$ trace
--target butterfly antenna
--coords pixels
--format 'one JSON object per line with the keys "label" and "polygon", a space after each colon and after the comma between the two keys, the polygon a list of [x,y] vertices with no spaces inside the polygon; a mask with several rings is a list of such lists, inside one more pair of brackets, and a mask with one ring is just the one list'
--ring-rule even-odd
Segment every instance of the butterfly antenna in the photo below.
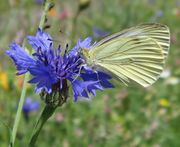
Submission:
{"label": "butterfly antenna", "polygon": [[82,69],[84,65],[81,65],[78,73],[74,79],[73,79],[72,83],[79,77]]}
{"label": "butterfly antenna", "polygon": [[100,82],[99,75],[97,71],[93,71],[96,73],[96,76],[99,82]]}
{"label": "butterfly antenna", "polygon": [[53,39],[48,38],[47,40],[57,42],[63,43],[63,42],[59,40]]}

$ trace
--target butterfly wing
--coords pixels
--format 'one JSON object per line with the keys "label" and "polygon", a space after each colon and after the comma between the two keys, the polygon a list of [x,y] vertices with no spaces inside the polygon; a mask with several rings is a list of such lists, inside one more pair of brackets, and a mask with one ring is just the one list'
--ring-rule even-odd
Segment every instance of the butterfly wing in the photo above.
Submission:
{"label": "butterfly wing", "polygon": [[131,83],[129,82],[134,81],[145,87],[149,86],[150,85],[156,81],[163,69],[164,62],[165,58],[162,47],[161,47],[157,41],[151,38],[144,36],[139,35],[141,36],[120,37],[114,38],[109,40],[109,41],[101,43],[99,46],[95,46],[93,49],[89,50],[89,54],[90,58],[94,61],[94,65],[99,67],[108,71],[113,75],[126,84]]}
{"label": "butterfly wing", "polygon": [[141,24],[135,27],[130,28],[118,33],[116,33],[105,38],[96,44],[95,45],[94,47],[96,47],[104,44],[116,38],[132,37],[137,36],[145,36],[153,39],[162,47],[164,56],[167,57],[169,49],[170,43],[170,33],[168,27],[162,24],[154,23],[149,23],[145,24]]}

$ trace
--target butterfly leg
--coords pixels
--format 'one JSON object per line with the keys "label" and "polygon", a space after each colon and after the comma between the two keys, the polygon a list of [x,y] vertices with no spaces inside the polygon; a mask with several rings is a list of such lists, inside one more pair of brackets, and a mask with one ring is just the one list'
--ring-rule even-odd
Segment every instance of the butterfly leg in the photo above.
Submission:
{"label": "butterfly leg", "polygon": [[72,83],[79,77],[83,67],[85,66],[83,65],[81,65],[79,71],[76,75],[72,82]]}

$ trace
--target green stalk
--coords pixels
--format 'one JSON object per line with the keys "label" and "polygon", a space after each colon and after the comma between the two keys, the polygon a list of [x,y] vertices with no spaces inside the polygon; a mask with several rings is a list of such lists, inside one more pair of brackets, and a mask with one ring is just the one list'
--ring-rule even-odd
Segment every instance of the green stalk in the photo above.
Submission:
{"label": "green stalk", "polygon": [[44,23],[45,25],[46,16],[48,12],[50,4],[51,4],[51,0],[45,0],[44,8],[40,21],[39,28],[42,29],[43,29]]}
{"label": "green stalk", "polygon": [[[10,142],[9,147],[14,147],[15,138],[16,138],[17,131],[19,124],[21,116],[21,114],[25,98],[27,88],[26,84],[29,78],[29,74],[27,73],[26,72],[23,84],[23,88],[22,89],[19,103],[16,115],[15,120],[13,127],[12,134]],[[40,20],[39,28],[42,29],[43,29],[43,28],[45,21],[47,13],[49,8],[50,2],[50,0],[46,0],[44,5],[44,9]],[[23,42],[23,48],[25,48],[25,39]]]}
{"label": "green stalk", "polygon": [[28,146],[30,147],[34,147],[37,139],[42,128],[47,120],[51,117],[55,110],[56,110],[57,106],[55,107],[51,107],[53,106],[46,105],[36,124],[33,131],[32,138],[31,136],[30,142]]}
{"label": "green stalk", "polygon": [[80,13],[80,9],[79,8],[75,15],[73,19],[72,26],[72,30],[71,41],[72,39],[74,45],[75,41],[76,37],[75,39],[76,35],[77,24],[77,20]]}
{"label": "green stalk", "polygon": [[29,77],[29,74],[26,74],[24,79],[22,92],[21,93],[20,99],[17,111],[14,124],[12,132],[11,140],[10,141],[9,147],[14,147],[15,137],[16,139],[17,130],[19,125],[21,114],[22,108],[23,106],[26,93],[26,91],[27,87],[25,86],[27,81]]}

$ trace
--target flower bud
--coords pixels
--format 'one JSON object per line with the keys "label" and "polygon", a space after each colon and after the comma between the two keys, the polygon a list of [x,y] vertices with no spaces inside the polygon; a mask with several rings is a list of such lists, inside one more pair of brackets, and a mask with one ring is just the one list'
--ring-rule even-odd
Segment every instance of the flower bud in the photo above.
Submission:
{"label": "flower bud", "polygon": [[87,8],[90,4],[91,0],[79,0],[79,10],[81,11]]}
{"label": "flower bud", "polygon": [[65,80],[63,81],[63,85],[62,89],[60,89],[59,84],[60,83],[54,84],[56,85],[53,85],[52,91],[53,92],[49,93],[44,90],[41,91],[40,95],[43,100],[44,100],[47,105],[54,107],[61,106],[67,101],[68,95],[68,91],[67,80]]}

